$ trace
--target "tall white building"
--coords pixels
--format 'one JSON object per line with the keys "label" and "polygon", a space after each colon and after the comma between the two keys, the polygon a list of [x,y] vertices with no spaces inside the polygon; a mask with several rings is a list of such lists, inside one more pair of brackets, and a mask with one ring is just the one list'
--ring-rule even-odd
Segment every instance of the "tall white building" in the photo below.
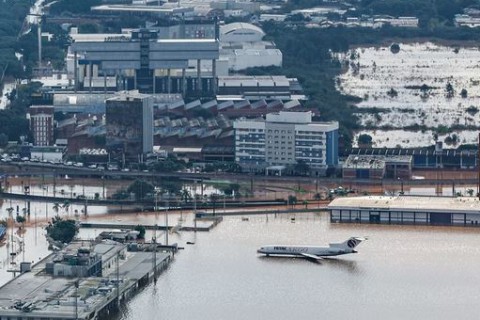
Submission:
{"label": "tall white building", "polygon": [[266,119],[241,119],[234,122],[235,133],[235,160],[243,169],[253,171],[262,171],[272,166],[281,168],[303,162],[309,166],[311,175],[324,175],[327,168],[338,164],[338,122],[312,122],[312,112],[291,112],[281,111],[277,113],[267,114]]}

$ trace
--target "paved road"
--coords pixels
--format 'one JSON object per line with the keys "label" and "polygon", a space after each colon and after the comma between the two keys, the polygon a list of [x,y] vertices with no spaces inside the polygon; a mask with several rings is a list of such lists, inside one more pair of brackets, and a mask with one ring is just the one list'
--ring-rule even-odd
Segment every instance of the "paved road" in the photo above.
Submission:
{"label": "paved road", "polygon": [[380,187],[389,186],[399,186],[403,184],[407,186],[437,185],[465,184],[470,185],[477,184],[477,179],[471,178],[445,179],[445,178],[409,180],[405,180],[385,179],[381,180],[359,179],[328,178],[324,177],[272,176],[244,174],[222,173],[204,173],[170,172],[166,173],[156,172],[130,171],[131,172],[100,170],[83,167],[68,166],[60,164],[41,163],[31,162],[18,162],[16,163],[4,163],[0,164],[0,177],[4,174],[22,176],[39,175],[43,174],[50,175],[88,176],[93,177],[105,177],[126,179],[149,178],[173,178],[188,181],[213,180],[244,181],[255,181],[255,183],[280,183],[284,182],[289,184],[304,183],[322,186],[348,185],[365,186],[376,186]]}

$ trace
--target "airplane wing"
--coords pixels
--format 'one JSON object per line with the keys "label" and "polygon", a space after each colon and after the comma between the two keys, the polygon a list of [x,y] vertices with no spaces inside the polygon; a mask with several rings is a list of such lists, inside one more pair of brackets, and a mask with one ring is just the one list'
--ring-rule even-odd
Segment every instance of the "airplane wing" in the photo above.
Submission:
{"label": "airplane wing", "polygon": [[319,256],[311,254],[305,253],[299,253],[304,257],[310,259],[318,260],[322,260],[323,258]]}

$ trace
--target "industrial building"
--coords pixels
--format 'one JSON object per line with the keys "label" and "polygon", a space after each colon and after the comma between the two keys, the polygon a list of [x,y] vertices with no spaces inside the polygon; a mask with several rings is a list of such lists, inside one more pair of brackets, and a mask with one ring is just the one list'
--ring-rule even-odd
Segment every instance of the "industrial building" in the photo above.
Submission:
{"label": "industrial building", "polygon": [[413,157],[408,155],[387,156],[381,155],[350,155],[344,163],[342,167],[343,174],[343,178],[352,179],[352,178],[361,179],[381,179],[385,178],[396,179],[410,179],[412,175],[412,167]]}
{"label": "industrial building", "polygon": [[110,318],[113,311],[118,309],[118,305],[125,302],[138,289],[149,283],[159,270],[165,269],[171,259],[170,253],[158,252],[128,251],[127,246],[110,240],[99,242],[83,241],[73,242],[65,250],[52,254],[34,265],[28,262],[21,262],[20,275],[11,280],[0,288],[0,319],[47,320],[59,319],[70,320],[103,319]]}
{"label": "industrial building", "polygon": [[440,141],[436,146],[421,148],[355,148],[343,151],[343,156],[361,156],[365,155],[376,156],[394,157],[399,156],[412,156],[412,169],[440,168],[453,169],[472,169],[477,166],[478,156],[477,147],[471,148],[444,149]]}
{"label": "industrial building", "polygon": [[247,69],[247,68],[275,66],[282,67],[283,58],[282,53],[272,41],[262,41],[265,34],[262,29],[254,25],[247,23],[241,23],[237,22],[220,26],[220,58],[228,61],[228,69],[234,72]]}
{"label": "industrial building", "polygon": [[[101,35],[83,35],[83,38],[77,37],[68,50],[73,54],[73,78],[76,89],[87,89],[92,91],[94,81],[103,81],[106,91],[108,79],[115,79],[116,88],[122,90],[134,89],[144,93],[182,93],[184,96],[189,93],[215,94],[217,89],[216,80],[216,61],[219,57],[219,47],[218,38],[204,39],[158,39],[158,32],[154,30],[140,29],[127,34]],[[210,76],[201,73],[200,67],[202,60],[209,60],[212,65]],[[186,71],[189,66],[189,61],[195,61],[197,65],[197,72],[196,77],[187,77]]]}
{"label": "industrial building", "polygon": [[267,114],[266,119],[240,119],[234,122],[235,136],[235,161],[246,171],[263,171],[270,172],[275,171],[279,175],[289,166],[304,162],[310,169],[310,174],[317,176],[325,175],[327,168],[338,165],[338,122],[312,122],[312,112],[294,112],[280,111],[280,112]]}
{"label": "industrial building", "polygon": [[432,197],[410,196],[363,196],[359,197],[342,197],[334,199],[327,207],[330,214],[331,222],[370,223],[401,224],[440,225],[469,226],[477,226],[480,221],[480,200],[473,197]]}
{"label": "industrial building", "polygon": [[153,148],[153,99],[151,96],[132,92],[125,92],[125,93],[107,100],[106,105],[106,145],[108,150],[113,154],[121,155],[128,159],[139,160],[142,155],[152,152]]}
{"label": "industrial building", "polygon": [[66,148],[61,146],[32,146],[30,149],[30,159],[35,159],[46,162],[46,161],[50,162],[59,163],[63,162],[63,160],[66,154]]}
{"label": "industrial building", "polygon": [[[233,76],[218,76],[218,97],[230,97],[235,96],[253,100],[257,99],[272,100],[291,100],[296,98],[295,93],[292,89],[292,83],[293,79],[289,79],[284,76],[250,76],[237,75]],[[298,98],[304,98],[301,94]]]}

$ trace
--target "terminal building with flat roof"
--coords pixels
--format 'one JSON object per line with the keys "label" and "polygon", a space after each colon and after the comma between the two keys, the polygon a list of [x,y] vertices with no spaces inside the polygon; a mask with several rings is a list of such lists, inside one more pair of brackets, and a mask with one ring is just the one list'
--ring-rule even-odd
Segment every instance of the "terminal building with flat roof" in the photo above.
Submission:
{"label": "terminal building with flat roof", "polygon": [[480,201],[474,197],[442,197],[408,196],[361,196],[359,197],[340,197],[333,200],[327,207],[332,222],[363,223],[402,224],[439,225],[464,226],[478,226],[480,221]]}

